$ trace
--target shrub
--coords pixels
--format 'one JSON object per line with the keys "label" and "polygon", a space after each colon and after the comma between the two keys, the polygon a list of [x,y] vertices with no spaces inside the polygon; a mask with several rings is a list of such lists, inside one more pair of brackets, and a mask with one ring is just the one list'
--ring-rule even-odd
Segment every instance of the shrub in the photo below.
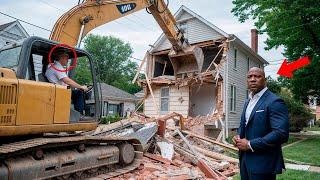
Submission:
{"label": "shrub", "polygon": [[114,115],[110,115],[102,117],[101,122],[103,124],[109,124],[119,121],[121,118],[118,113]]}
{"label": "shrub", "polygon": [[298,132],[302,130],[304,126],[305,127],[306,127],[309,120],[313,118],[313,116],[309,109],[306,108],[304,104],[300,101],[294,100],[289,91],[285,90],[282,90],[279,95],[285,102],[288,108],[289,114],[289,119],[290,127],[289,127],[291,132]]}
{"label": "shrub", "polygon": [[313,116],[310,111],[302,102],[297,100],[293,98],[293,95],[289,89],[290,87],[287,82],[283,79],[280,78],[281,81],[274,80],[270,77],[268,77],[267,80],[268,88],[282,98],[286,104],[288,108],[289,114],[290,131],[293,132],[297,132],[301,131],[304,127],[306,127],[309,121]]}

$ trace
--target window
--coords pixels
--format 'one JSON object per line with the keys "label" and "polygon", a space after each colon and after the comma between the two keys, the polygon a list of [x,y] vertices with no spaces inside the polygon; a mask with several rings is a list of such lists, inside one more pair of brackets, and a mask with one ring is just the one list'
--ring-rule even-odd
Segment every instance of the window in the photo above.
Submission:
{"label": "window", "polygon": [[108,115],[114,115],[119,114],[119,105],[117,104],[108,104]]}
{"label": "window", "polygon": [[235,49],[234,52],[234,67],[236,70],[237,66],[237,49]]}
{"label": "window", "polygon": [[261,64],[259,64],[258,67],[261,68]]}
{"label": "window", "polygon": [[250,67],[250,59],[251,58],[247,57],[247,71],[249,71]]}
{"label": "window", "polygon": [[230,96],[230,111],[234,112],[235,110],[236,112],[236,87],[233,85],[231,85]]}
{"label": "window", "polygon": [[167,113],[169,110],[169,87],[164,87],[162,88],[161,89],[161,93],[160,106],[160,110],[162,114]]}
{"label": "window", "polygon": [[20,46],[13,48],[4,50],[0,52],[0,67],[9,68],[13,68],[11,69],[17,70],[19,58],[21,50],[21,46]]}
{"label": "window", "polygon": [[103,116],[107,116],[108,114],[108,102],[104,102],[103,110],[102,115]]}
{"label": "window", "polygon": [[[43,56],[35,54],[32,54],[33,65],[34,69],[35,80],[38,81],[39,81],[39,77],[40,79],[39,74],[41,74],[42,72],[43,66],[42,62]],[[41,75],[44,76],[43,74]]]}

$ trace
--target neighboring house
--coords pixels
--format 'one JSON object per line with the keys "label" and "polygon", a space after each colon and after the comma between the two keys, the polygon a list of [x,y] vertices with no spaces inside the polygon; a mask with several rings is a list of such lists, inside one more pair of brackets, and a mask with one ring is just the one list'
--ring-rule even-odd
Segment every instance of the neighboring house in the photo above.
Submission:
{"label": "neighboring house", "polygon": [[28,34],[26,31],[19,22],[20,21],[14,21],[12,22],[0,25],[0,48],[8,44],[12,43],[17,42],[26,38],[30,36]]}
{"label": "neighboring house", "polygon": [[175,15],[178,25],[191,45],[195,45],[201,47],[204,53],[204,59],[203,63],[193,63],[194,69],[200,69],[202,72],[187,72],[178,74],[174,71],[177,67],[185,65],[190,62],[186,61],[178,63],[168,57],[171,45],[166,37],[163,33],[155,43],[147,56],[147,62],[146,71],[149,78],[152,94],[145,80],[140,80],[140,83],[143,87],[146,94],[144,102],[144,112],[146,116],[158,117],[173,112],[181,113],[185,117],[192,117],[207,116],[210,121],[214,121],[221,117],[225,124],[226,136],[228,136],[229,130],[233,130],[239,126],[241,114],[244,102],[248,95],[246,80],[247,71],[252,67],[262,67],[269,63],[257,54],[258,44],[258,37],[256,29],[251,31],[252,42],[252,48],[249,47],[233,34],[228,34],[217,27],[192,11],[185,6],[181,6]]}
{"label": "neighboring house", "polygon": [[320,121],[320,106],[317,106],[316,109],[316,121]]}
{"label": "neighboring house", "polygon": [[103,83],[101,83],[102,99],[102,116],[105,116],[118,114],[122,117],[126,117],[127,113],[132,112],[135,110],[135,106],[138,101],[137,97],[122,90],[110,85]]}
{"label": "neighboring house", "polygon": [[134,94],[138,99],[139,101],[142,100],[143,100],[144,96],[144,91],[142,90]]}
{"label": "neighboring house", "polygon": [[[309,109],[311,110],[312,114],[314,114],[315,119],[316,121],[320,119],[320,107],[316,105],[319,103],[317,103],[318,97],[316,96],[308,96]],[[313,122],[312,124],[314,124]]]}

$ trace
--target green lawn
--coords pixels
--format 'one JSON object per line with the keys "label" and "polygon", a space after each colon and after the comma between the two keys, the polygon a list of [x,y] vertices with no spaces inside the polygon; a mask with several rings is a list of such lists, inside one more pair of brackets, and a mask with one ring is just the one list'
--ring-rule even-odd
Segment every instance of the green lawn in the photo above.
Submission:
{"label": "green lawn", "polygon": [[303,128],[304,131],[320,131],[320,127],[317,125],[314,126],[310,127],[312,128],[308,127]]}
{"label": "green lawn", "polygon": [[313,137],[293,145],[289,147],[287,147],[283,149],[284,157],[288,159],[294,160],[302,162],[310,163],[317,166],[320,166],[320,157],[319,153],[320,141],[320,137]]}
{"label": "green lawn", "polygon": [[[294,170],[290,170],[288,169],[287,171],[280,175],[277,175],[277,180],[316,180],[320,179],[320,173],[316,173],[304,171]],[[240,180],[240,175],[238,174],[233,177],[234,180]]]}
{"label": "green lawn", "polygon": [[286,143],[281,146],[283,146],[293,143],[299,140],[301,140],[293,136],[289,136],[288,142],[286,142]]}

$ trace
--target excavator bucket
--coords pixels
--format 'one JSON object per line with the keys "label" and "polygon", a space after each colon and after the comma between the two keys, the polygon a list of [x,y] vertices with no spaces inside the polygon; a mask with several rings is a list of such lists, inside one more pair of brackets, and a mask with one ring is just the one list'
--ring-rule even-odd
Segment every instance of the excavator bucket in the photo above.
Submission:
{"label": "excavator bucket", "polygon": [[176,52],[172,49],[168,54],[174,70],[174,74],[175,76],[186,73],[193,73],[195,72],[200,73],[202,69],[204,58],[204,56],[201,48],[195,46],[191,46],[186,48],[182,51]]}

